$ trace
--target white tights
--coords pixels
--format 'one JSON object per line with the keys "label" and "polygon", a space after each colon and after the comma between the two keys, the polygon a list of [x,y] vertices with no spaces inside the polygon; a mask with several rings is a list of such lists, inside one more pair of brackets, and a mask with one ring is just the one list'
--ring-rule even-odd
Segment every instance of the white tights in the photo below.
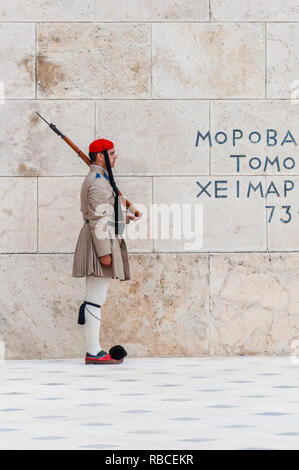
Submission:
{"label": "white tights", "polygon": [[[101,312],[101,308],[86,304],[85,309],[85,326],[86,348],[86,352],[92,355],[97,355],[98,352],[102,350],[99,339],[100,337]],[[106,298],[106,296],[111,279],[107,277],[91,276],[86,276],[86,295],[85,300],[102,306]]]}

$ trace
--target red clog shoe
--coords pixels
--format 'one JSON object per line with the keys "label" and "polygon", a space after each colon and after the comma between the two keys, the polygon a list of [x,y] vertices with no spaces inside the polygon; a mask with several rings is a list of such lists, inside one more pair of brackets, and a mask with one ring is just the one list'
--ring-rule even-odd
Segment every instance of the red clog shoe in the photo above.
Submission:
{"label": "red clog shoe", "polygon": [[124,358],[127,354],[126,350],[120,345],[118,345],[111,347],[108,354],[106,351],[102,350],[96,355],[92,355],[88,353],[86,353],[85,359],[85,363],[88,364],[118,364],[123,362]]}

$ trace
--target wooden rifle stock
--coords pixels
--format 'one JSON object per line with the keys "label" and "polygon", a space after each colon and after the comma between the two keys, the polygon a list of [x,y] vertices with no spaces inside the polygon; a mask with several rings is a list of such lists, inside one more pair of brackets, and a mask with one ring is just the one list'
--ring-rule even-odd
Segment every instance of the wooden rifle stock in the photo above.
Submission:
{"label": "wooden rifle stock", "polygon": [[[49,126],[52,130],[66,142],[77,154],[89,167],[92,163],[88,156],[83,152],[66,136],[61,133],[53,123],[49,123],[37,112],[36,112]],[[118,189],[118,193],[125,201],[125,202],[127,209],[137,217],[139,216],[140,212],[133,206],[129,200],[125,198],[119,190]]]}

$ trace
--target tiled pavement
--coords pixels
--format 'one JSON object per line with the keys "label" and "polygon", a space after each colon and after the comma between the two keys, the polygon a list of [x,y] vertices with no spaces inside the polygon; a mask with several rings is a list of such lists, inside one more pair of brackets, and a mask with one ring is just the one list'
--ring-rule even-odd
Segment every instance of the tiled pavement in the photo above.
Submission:
{"label": "tiled pavement", "polygon": [[0,364],[0,449],[213,449],[299,449],[299,364],[294,364],[288,356],[278,357],[240,357],[146,358],[126,358],[122,365],[85,365],[81,360],[5,361]]}

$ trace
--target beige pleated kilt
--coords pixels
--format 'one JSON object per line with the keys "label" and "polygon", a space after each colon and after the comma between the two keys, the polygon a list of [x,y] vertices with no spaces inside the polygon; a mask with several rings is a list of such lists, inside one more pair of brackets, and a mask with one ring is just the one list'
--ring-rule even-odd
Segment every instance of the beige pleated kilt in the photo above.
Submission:
{"label": "beige pleated kilt", "polygon": [[130,280],[130,273],[127,249],[125,241],[122,237],[118,236],[111,240],[112,254],[111,253],[112,262],[110,267],[106,267],[100,263],[95,247],[89,223],[84,223],[84,224],[80,231],[75,250],[73,262],[72,277],[99,276],[122,280]]}

